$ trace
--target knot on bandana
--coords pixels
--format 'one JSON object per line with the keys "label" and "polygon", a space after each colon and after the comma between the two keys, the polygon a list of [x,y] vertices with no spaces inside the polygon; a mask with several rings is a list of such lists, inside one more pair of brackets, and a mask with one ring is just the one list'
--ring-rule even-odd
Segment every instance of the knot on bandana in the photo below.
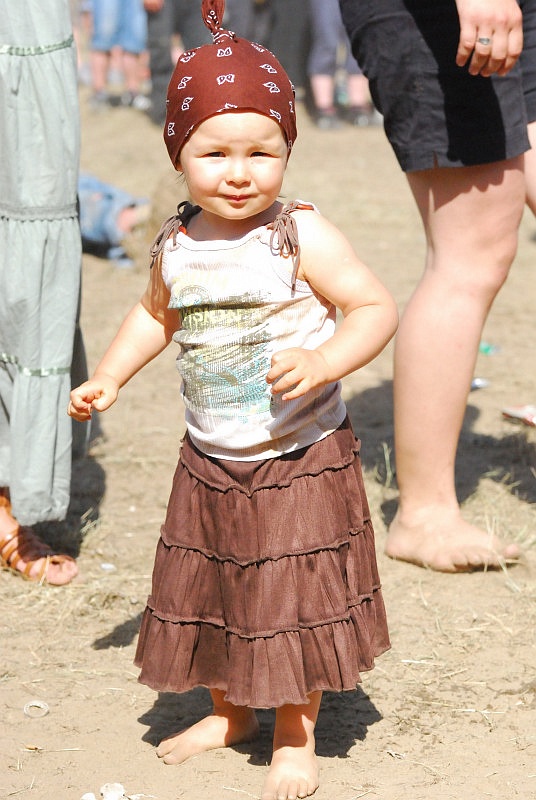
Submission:
{"label": "knot on bandana", "polygon": [[285,136],[290,153],[297,134],[294,94],[294,89],[284,69],[272,53],[260,45],[239,37],[221,27],[225,5],[224,0],[203,0],[202,9],[203,18],[213,37],[214,42],[183,53],[178,60],[168,88],[166,121],[164,131],[164,140],[174,167],[178,165],[180,150],[195,127],[210,117],[222,112],[256,112],[273,118],[280,126]]}
{"label": "knot on bandana", "polygon": [[203,0],[201,11],[204,23],[209,30],[214,38],[222,29],[222,23],[224,14],[225,6],[224,0]]}
{"label": "knot on bandana", "polygon": [[223,29],[222,24],[225,6],[224,0],[203,0],[202,5],[202,14],[204,23],[211,33],[214,43],[219,43],[226,37],[236,40],[236,36],[234,32]]}

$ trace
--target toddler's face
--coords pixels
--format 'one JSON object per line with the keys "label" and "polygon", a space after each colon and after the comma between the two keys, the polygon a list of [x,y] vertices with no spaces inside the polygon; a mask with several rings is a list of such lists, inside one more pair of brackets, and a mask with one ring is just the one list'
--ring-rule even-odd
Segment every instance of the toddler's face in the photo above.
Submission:
{"label": "toddler's face", "polygon": [[178,168],[184,174],[192,201],[208,213],[231,220],[243,220],[260,214],[273,205],[280,193],[288,156],[288,148],[283,132],[275,119],[255,112],[224,112],[211,117],[199,124],[182,148]]}

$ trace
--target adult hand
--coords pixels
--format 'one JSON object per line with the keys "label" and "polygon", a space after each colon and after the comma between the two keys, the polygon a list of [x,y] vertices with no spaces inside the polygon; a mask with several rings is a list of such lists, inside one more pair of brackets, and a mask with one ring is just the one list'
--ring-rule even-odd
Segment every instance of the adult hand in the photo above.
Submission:
{"label": "adult hand", "polygon": [[515,64],[522,50],[523,42],[522,13],[516,0],[456,0],[460,23],[460,37],[456,60],[459,67],[468,64],[469,74],[487,77],[492,74],[505,75]]}

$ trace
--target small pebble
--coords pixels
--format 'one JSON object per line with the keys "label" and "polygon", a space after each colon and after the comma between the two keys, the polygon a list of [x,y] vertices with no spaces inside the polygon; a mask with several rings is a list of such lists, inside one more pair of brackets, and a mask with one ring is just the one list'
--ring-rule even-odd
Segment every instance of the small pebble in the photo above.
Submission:
{"label": "small pebble", "polygon": [[124,786],[119,783],[107,783],[100,787],[100,793],[103,799],[104,800],[122,800],[124,797]]}

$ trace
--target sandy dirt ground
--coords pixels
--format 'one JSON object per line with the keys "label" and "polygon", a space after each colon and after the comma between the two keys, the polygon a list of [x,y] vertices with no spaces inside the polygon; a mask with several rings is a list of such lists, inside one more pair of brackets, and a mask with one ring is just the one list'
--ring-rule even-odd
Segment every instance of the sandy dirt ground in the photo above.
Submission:
{"label": "sandy dirt ground", "polygon": [[[536,429],[503,420],[502,407],[536,402],[534,346],[536,221],[526,212],[515,267],[486,325],[485,340],[499,349],[479,356],[476,375],[490,384],[470,395],[459,455],[459,495],[469,519],[520,543],[527,554],[523,563],[507,571],[454,575],[437,574],[385,558],[382,544],[396,504],[396,475],[392,449],[391,346],[371,365],[344,381],[345,396],[355,428],[362,440],[366,480],[376,530],[378,553],[393,646],[355,692],[325,696],[317,729],[321,777],[317,800],[416,800],[536,797],[536,469]],[[181,696],[157,694],[138,683],[133,659],[140,617],[149,589],[153,555],[184,427],[172,347],[124,388],[119,403],[101,419],[102,429],[87,458],[74,464],[72,505],[67,522],[42,530],[47,538],[78,556],[81,577],[65,589],[40,588],[3,571],[0,575],[2,656],[0,666],[0,797],[27,800],[76,800],[110,782],[120,782],[129,798],[238,800],[257,797],[269,760],[273,713],[260,711],[262,737],[253,744],[199,756],[179,767],[164,767],[154,754],[158,740],[203,716],[210,706],[203,688]],[[422,231],[407,185],[379,128],[318,132],[300,109],[300,132],[285,184],[285,196],[312,200],[345,231],[362,258],[379,274],[403,308],[422,269],[424,246]],[[84,256],[82,322],[90,367],[94,366],[127,310],[138,299],[146,283],[148,239],[185,193],[168,164],[160,132],[136,110],[119,108],[91,115],[82,89],[83,169],[153,202],[153,217],[147,231],[131,236],[128,245],[137,262],[133,270],[118,270],[108,261]],[[44,702],[49,713],[36,716]]]}

